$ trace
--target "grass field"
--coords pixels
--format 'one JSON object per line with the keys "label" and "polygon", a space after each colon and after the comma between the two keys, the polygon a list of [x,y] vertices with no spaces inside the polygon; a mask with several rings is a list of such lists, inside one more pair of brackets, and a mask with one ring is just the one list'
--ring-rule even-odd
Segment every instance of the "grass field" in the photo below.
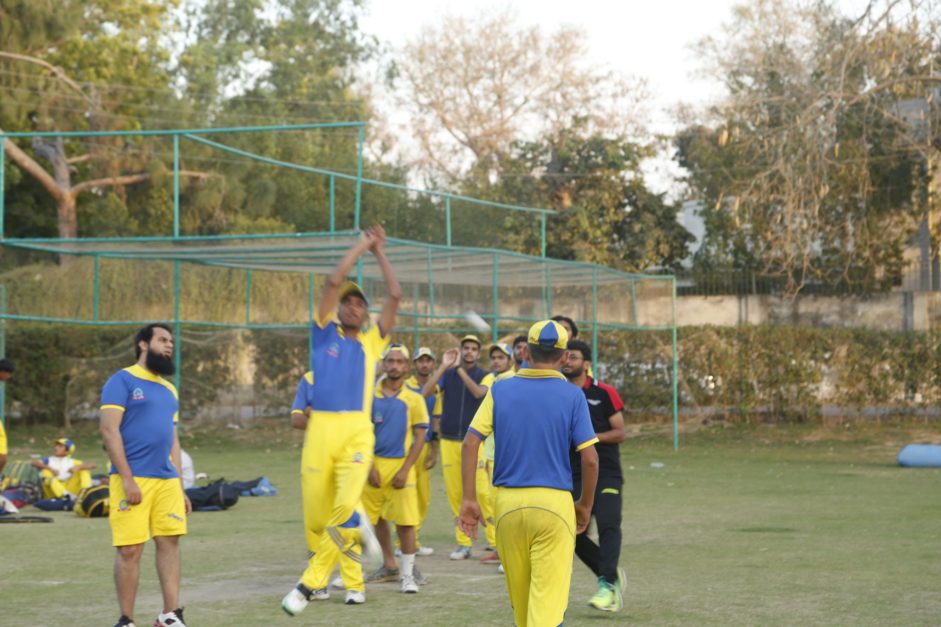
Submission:
{"label": "grass field", "polygon": [[[586,607],[595,585],[590,572],[576,560],[566,625],[792,624],[897,625],[938,624],[941,613],[941,470],[910,470],[897,467],[893,457],[905,442],[941,438],[939,427],[895,426],[858,430],[841,427],[754,427],[709,428],[683,436],[681,451],[673,453],[666,436],[641,436],[622,446],[626,478],[622,562],[630,576],[625,609],[617,615],[602,614]],[[343,606],[342,595],[311,605],[302,616],[293,619],[280,612],[279,600],[296,581],[305,563],[298,478],[300,436],[280,427],[268,425],[252,429],[186,433],[183,441],[201,471],[235,480],[267,475],[282,492],[275,498],[244,498],[229,512],[193,514],[183,548],[185,613],[190,626],[231,625],[509,625],[513,622],[501,575],[476,561],[450,562],[451,525],[439,473],[435,472],[432,510],[422,539],[438,551],[418,564],[430,581],[416,597],[404,597],[393,583],[371,586],[364,607]],[[107,522],[58,512],[54,524],[0,525],[0,625],[110,625],[117,617],[111,575],[112,553]],[[149,625],[161,605],[150,546],[144,556],[137,615],[138,625]],[[53,431],[12,431],[13,458],[44,451]],[[85,454],[97,446],[97,433],[87,428],[72,434]]]}

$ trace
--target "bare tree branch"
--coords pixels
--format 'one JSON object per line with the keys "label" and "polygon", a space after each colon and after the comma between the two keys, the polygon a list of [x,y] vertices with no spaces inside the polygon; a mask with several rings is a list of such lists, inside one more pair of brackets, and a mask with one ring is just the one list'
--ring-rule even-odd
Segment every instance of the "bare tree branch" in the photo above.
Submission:
{"label": "bare tree branch", "polygon": [[[71,187],[70,192],[75,195],[92,189],[112,186],[127,185],[138,183],[149,179],[152,175],[149,173],[137,173],[131,174],[100,178],[93,180],[81,182]],[[180,176],[204,180],[218,175],[214,173],[197,171],[181,170],[179,173]]]}

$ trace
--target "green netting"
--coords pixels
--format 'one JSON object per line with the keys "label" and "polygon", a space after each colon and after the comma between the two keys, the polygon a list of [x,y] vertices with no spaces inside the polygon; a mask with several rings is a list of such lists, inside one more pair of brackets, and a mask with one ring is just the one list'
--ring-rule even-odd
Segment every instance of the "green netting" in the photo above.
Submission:
{"label": "green netting", "polygon": [[[356,238],[359,224],[382,222],[389,234],[386,251],[404,290],[398,329],[415,343],[470,330],[462,316],[473,309],[492,324],[491,341],[510,339],[533,322],[559,313],[574,318],[595,347],[599,347],[599,333],[645,331],[665,333],[671,349],[672,413],[676,421],[675,285],[673,277],[625,273],[599,266],[544,257],[548,213],[544,209],[509,206],[371,180],[362,176],[362,125],[353,124],[324,128],[315,126],[163,132],[139,135],[173,160],[173,169],[164,183],[172,188],[173,210],[172,233],[149,237],[4,238],[3,247],[29,252],[29,261],[4,276],[8,299],[0,320],[129,327],[153,320],[169,320],[186,331],[180,353],[186,355],[197,329],[209,327],[304,334],[325,277]],[[224,181],[218,198],[246,206],[254,181],[265,180],[261,188],[277,194],[263,201],[281,203],[307,216],[312,233],[186,236],[202,190],[181,194],[178,170],[195,166]],[[355,272],[371,302],[381,304],[385,289],[378,264],[367,254]],[[277,141],[277,131],[313,133],[311,140],[287,155]],[[348,156],[331,156],[332,171],[315,165],[337,145],[329,130],[348,134]],[[0,158],[0,187],[5,162]],[[0,233],[4,206],[0,199]]]}

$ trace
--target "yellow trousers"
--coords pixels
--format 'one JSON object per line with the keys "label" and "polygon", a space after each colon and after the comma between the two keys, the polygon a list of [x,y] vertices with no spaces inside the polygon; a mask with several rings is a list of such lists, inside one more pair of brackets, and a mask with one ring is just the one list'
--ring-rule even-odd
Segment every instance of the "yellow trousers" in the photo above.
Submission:
{"label": "yellow trousers", "polygon": [[[457,523],[462,500],[461,457],[462,441],[440,440],[440,446],[441,464],[449,503],[455,520],[455,538],[458,545],[470,547],[473,543],[471,539],[463,533]],[[493,509],[491,505],[490,488],[490,479],[486,470],[486,462],[482,446],[479,450],[476,479],[477,498],[480,505],[488,544],[492,547],[496,547],[496,538]]]}
{"label": "yellow trousers", "polygon": [[52,471],[44,468],[41,473],[43,488],[43,498],[47,499],[52,498],[61,498],[67,492],[76,497],[82,489],[92,485],[92,478],[91,473],[87,470],[82,470],[72,474],[70,478],[64,481],[57,478]]}
{"label": "yellow trousers", "polygon": [[421,521],[416,529],[416,543],[417,547],[422,547],[418,539],[421,525],[423,524],[429,510],[431,493],[430,475],[430,471],[425,469],[425,465],[431,443],[427,442],[422,448],[420,454],[414,466],[416,477],[416,483],[419,513]]}
{"label": "yellow trousers", "polygon": [[497,548],[504,568],[507,588],[517,627],[553,627],[562,624],[568,601],[575,539],[575,512],[571,492],[546,488],[512,488],[494,487],[495,491]]}
{"label": "yellow trousers", "polygon": [[[326,588],[331,572],[339,560],[345,585],[351,590],[363,590],[361,563],[360,533],[355,527],[346,526],[357,509],[372,461],[375,440],[372,423],[365,413],[341,413],[313,412],[308,423],[301,463],[301,483],[308,543],[316,542],[314,554],[301,578],[303,584],[312,589]],[[341,555],[353,562],[344,564]]]}

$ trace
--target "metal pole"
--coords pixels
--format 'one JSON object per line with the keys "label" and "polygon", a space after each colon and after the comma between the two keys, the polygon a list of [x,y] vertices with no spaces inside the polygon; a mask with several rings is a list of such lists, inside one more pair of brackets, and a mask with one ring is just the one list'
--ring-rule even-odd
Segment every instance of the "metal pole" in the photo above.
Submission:
{"label": "metal pole", "polygon": [[451,213],[451,201],[450,197],[445,197],[445,208],[446,230],[446,243],[449,248],[452,244],[452,236]]}
{"label": "metal pole", "polygon": [[[597,273],[597,268],[592,266],[592,345],[593,355],[596,362],[600,362],[598,340],[598,326],[597,322],[598,296]],[[595,375],[598,376],[597,369]]]}
{"label": "metal pole", "polygon": [[546,257],[547,237],[547,217],[545,213],[540,214],[541,241],[541,257]]}
{"label": "metal pole", "polygon": [[492,278],[492,306],[491,343],[497,343],[498,335],[499,301],[499,257],[495,252],[493,255]]}
{"label": "metal pole", "polygon": [[679,442],[678,437],[678,352],[676,310],[676,280],[675,276],[671,278],[672,290],[672,355],[673,359],[672,368],[672,374],[673,432],[673,449],[677,451]]}
{"label": "metal pole", "polygon": [[174,382],[179,396],[181,385],[181,354],[182,344],[181,321],[181,262],[177,259],[174,263],[174,338],[175,349],[174,351],[175,373]]}
{"label": "metal pole", "polygon": [[335,232],[335,177],[331,175],[329,178],[329,230],[331,233]]}
{"label": "metal pole", "polygon": [[[5,139],[0,135],[0,239],[4,239],[4,225],[5,203],[5,159],[6,155],[5,150]],[[0,412],[2,412],[2,407],[0,407]]]}
{"label": "metal pole", "polygon": [[99,321],[100,305],[100,256],[96,254],[94,257],[93,293],[93,321]]}
{"label": "metal pole", "polygon": [[630,283],[631,289],[631,297],[632,319],[632,324],[636,325],[638,324],[637,315],[636,287],[636,280],[632,278]]}
{"label": "metal pole", "polygon": [[180,231],[180,153],[179,134],[173,134],[173,202],[174,206],[173,231],[174,237],[180,237]]}
{"label": "metal pole", "polygon": [[361,198],[363,171],[363,158],[364,136],[365,131],[364,126],[360,126],[359,130],[357,158],[357,175],[355,187],[354,229],[360,229]]}
{"label": "metal pole", "polygon": [[[5,402],[5,382],[0,380],[0,424],[6,425]],[[0,317],[0,358],[6,356],[5,348],[6,332],[6,320]],[[4,284],[0,284],[0,314],[7,314],[7,309],[6,289]]]}
{"label": "metal pole", "polygon": [[251,324],[252,287],[252,270],[246,270],[246,299],[245,322],[247,324]]}
{"label": "metal pole", "polygon": [[435,288],[433,276],[432,254],[431,249],[428,249],[427,254],[427,277],[429,292],[429,313],[432,318],[435,316]]}

